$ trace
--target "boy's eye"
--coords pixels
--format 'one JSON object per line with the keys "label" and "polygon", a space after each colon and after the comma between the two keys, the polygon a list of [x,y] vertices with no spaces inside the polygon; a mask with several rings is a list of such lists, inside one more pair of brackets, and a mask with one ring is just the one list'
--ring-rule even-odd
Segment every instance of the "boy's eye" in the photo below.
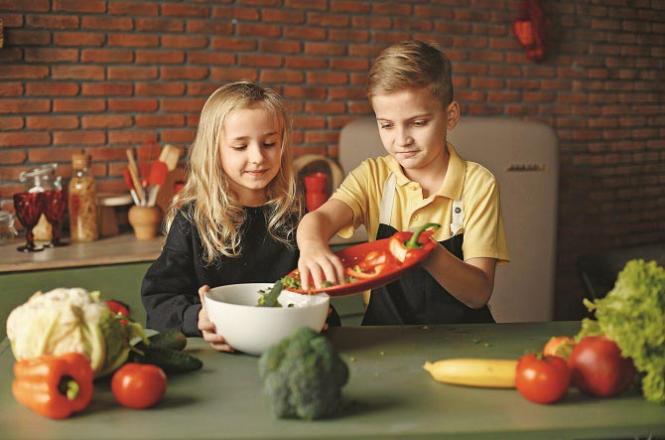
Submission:
{"label": "boy's eye", "polygon": [[380,124],[380,128],[383,129],[388,129],[392,128],[393,125],[388,123],[383,123],[385,124]]}
{"label": "boy's eye", "polygon": [[413,125],[417,127],[421,127],[426,125],[428,121],[426,120],[415,120],[413,123]]}

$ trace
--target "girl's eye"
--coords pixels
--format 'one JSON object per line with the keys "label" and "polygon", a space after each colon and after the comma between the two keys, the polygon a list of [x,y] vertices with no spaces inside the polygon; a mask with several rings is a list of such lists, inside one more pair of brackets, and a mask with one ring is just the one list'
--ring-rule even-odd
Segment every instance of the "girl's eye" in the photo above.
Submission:
{"label": "girl's eye", "polygon": [[241,145],[234,145],[231,147],[233,150],[240,151],[245,150],[247,147],[247,145],[243,145],[245,144]]}
{"label": "girl's eye", "polygon": [[271,148],[277,145],[277,142],[264,142],[264,147],[269,148]]}

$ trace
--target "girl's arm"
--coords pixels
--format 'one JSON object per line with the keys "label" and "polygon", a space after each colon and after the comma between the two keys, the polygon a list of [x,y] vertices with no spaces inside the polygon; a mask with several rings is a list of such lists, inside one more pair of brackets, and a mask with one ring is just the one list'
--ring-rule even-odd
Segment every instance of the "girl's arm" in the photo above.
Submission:
{"label": "girl's arm", "polygon": [[321,288],[324,280],[334,283],[341,283],[344,279],[344,268],[339,258],[332,253],[328,244],[331,237],[343,227],[350,224],[353,220],[353,212],[349,206],[338,200],[330,199],[316,210],[305,215],[298,226],[297,233],[297,241],[300,252],[300,258],[298,262],[298,267],[301,277],[301,282],[304,289],[309,289],[309,276],[313,279],[315,288]]}
{"label": "girl's arm", "polygon": [[148,270],[143,280],[141,290],[142,301],[147,314],[147,327],[159,331],[175,328],[180,329],[188,336],[200,336],[197,322],[201,306],[198,293],[199,284],[194,267],[191,232],[189,223],[180,212],[176,217],[171,227],[163,250],[161,254]]}
{"label": "girl's arm", "polygon": [[423,267],[434,277],[437,282],[456,298],[470,308],[478,309],[484,306],[489,300],[493,290],[496,259],[480,257],[462,261],[452,254],[443,246],[439,244],[423,263]]}

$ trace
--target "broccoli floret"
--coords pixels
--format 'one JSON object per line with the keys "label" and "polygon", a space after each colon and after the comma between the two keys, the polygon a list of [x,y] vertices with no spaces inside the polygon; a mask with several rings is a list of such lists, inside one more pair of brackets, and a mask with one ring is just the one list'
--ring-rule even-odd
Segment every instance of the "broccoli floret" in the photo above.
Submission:
{"label": "broccoli floret", "polygon": [[278,298],[282,290],[282,281],[280,280],[275,283],[272,288],[268,289],[260,290],[259,293],[260,294],[258,300],[257,307],[281,307],[281,305],[278,301]]}
{"label": "broccoli floret", "polygon": [[265,392],[271,400],[273,411],[278,418],[299,418],[309,420],[325,417],[334,414],[340,406],[342,387],[347,383],[349,375],[348,367],[331,345],[327,338],[318,334],[309,328],[303,327],[294,334],[265,351],[259,361],[259,373]]}

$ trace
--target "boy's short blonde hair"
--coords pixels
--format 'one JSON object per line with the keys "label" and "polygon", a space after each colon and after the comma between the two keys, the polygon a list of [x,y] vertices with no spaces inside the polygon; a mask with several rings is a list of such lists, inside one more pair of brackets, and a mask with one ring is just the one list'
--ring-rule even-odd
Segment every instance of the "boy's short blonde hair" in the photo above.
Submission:
{"label": "boy's short blonde hair", "polygon": [[372,97],[379,94],[391,93],[408,88],[415,88],[430,87],[432,94],[439,99],[445,109],[453,101],[453,87],[451,75],[451,62],[442,51],[430,44],[416,40],[408,40],[393,45],[383,50],[374,62],[369,72],[368,87],[368,95],[371,104]]}

